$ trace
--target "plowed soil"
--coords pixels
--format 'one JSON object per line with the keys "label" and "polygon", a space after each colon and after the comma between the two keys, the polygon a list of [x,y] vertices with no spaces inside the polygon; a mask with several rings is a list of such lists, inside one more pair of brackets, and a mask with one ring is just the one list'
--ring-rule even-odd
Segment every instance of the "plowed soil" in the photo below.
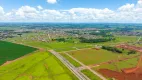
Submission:
{"label": "plowed soil", "polygon": [[134,68],[130,68],[124,69],[120,72],[110,70],[106,69],[100,69],[99,72],[103,75],[110,78],[114,78],[118,80],[142,80],[142,55],[139,60],[138,65]]}

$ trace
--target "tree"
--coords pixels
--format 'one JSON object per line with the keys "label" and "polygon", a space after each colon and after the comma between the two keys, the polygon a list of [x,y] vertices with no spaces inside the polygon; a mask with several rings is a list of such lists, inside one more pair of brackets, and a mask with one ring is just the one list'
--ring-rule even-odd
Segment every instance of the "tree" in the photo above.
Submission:
{"label": "tree", "polygon": [[21,38],[22,34],[23,33],[18,33],[17,36],[18,34]]}

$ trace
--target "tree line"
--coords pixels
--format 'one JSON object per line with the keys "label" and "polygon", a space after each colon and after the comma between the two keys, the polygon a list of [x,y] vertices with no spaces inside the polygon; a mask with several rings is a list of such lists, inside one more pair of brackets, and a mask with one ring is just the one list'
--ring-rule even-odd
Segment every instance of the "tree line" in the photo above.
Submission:
{"label": "tree line", "polygon": [[116,39],[114,38],[105,38],[93,39],[87,39],[82,37],[78,39],[80,39],[80,42],[85,43],[93,43],[106,42],[111,41]]}
{"label": "tree line", "polygon": [[[124,49],[119,49],[115,47],[106,46],[102,46],[102,50],[103,49],[114,52],[121,54],[124,52]],[[132,54],[136,54],[137,52],[133,50],[131,50],[127,52],[128,55]]]}
{"label": "tree line", "polygon": [[103,49],[114,52],[119,53],[123,53],[123,51],[115,47],[106,46],[102,46],[102,50]]}

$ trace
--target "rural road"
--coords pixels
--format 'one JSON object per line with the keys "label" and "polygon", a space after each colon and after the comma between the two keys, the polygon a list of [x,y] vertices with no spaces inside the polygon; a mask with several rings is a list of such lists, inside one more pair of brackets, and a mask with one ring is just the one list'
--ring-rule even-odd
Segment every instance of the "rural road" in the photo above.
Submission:
{"label": "rural road", "polygon": [[62,53],[67,53],[68,52],[81,50],[88,49],[93,49],[91,48],[83,48],[81,49],[72,50],[66,51],[59,52]]}
{"label": "rural road", "polygon": [[99,77],[103,80],[108,80],[100,74],[93,70],[89,67],[84,64],[78,60],[67,53],[64,53],[67,55],[71,58],[77,62],[83,66],[81,67],[85,67],[84,68],[89,70],[93,73]]}
{"label": "rural road", "polygon": [[49,52],[50,52],[60,60],[72,73],[80,80],[90,80],[87,76],[80,72],[80,70],[77,70],[79,69],[74,66],[67,60],[63,57],[57,52],[53,50],[49,50]]}

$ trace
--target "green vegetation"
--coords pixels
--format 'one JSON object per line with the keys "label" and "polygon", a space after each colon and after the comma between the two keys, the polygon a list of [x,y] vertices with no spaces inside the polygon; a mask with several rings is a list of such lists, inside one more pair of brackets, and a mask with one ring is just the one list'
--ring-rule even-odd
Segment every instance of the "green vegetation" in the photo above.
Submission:
{"label": "green vegetation", "polygon": [[0,41],[0,54],[1,52],[0,57],[0,65],[6,62],[6,61],[10,61],[25,55],[34,51],[38,49],[34,48],[22,45],[12,43],[3,41]]}
{"label": "green vegetation", "polygon": [[137,66],[138,60],[140,58],[135,57],[137,58],[133,58],[123,61],[117,62],[109,64],[103,64],[97,67],[93,68],[95,70],[103,69],[107,69],[115,71],[120,71],[125,68],[132,68]]}
{"label": "green vegetation", "polygon": [[[80,67],[81,65],[70,57],[63,52],[67,51],[71,51],[67,53],[71,54],[70,55],[83,63],[87,66],[91,66],[96,65],[94,64],[98,65],[93,68],[96,72],[100,69],[108,69],[116,71],[120,71],[125,68],[131,68],[136,66],[138,60],[137,56],[141,54],[139,54],[134,51],[125,50],[120,48],[110,47],[111,46],[116,46],[119,44],[124,43],[131,44],[135,43],[138,39],[139,34],[133,31],[136,31],[141,32],[141,25],[134,25],[140,27],[135,28],[133,24],[78,24],[38,24],[34,25],[34,23],[30,24],[22,24],[8,25],[4,25],[8,27],[3,27],[2,28],[3,24],[0,29],[1,37],[2,40],[9,41],[7,42],[0,41],[0,64],[5,62],[6,61],[11,61],[1,66],[0,67],[0,80],[78,80],[58,59],[50,53],[46,52],[45,51],[53,49],[54,50],[58,52],[76,67]],[[100,80],[100,78],[88,70],[83,70],[82,72],[92,80]],[[35,47],[40,49],[40,52],[30,53],[32,52],[36,50],[35,48],[24,46],[19,44],[22,44]],[[135,46],[141,46],[140,42]],[[81,49],[83,48],[93,48],[91,49]],[[11,37],[4,37],[5,35],[9,36]],[[102,49],[98,49],[102,46],[103,46]],[[9,42],[13,42],[13,43],[9,43]],[[18,43],[16,44],[12,44],[14,43]],[[12,45],[14,46],[9,46]]]}
{"label": "green vegetation", "polygon": [[82,70],[81,72],[86,75],[86,76],[92,80],[101,80],[99,77],[94,74],[89,70]]}
{"label": "green vegetation", "polygon": [[74,60],[64,53],[62,53],[60,54],[64,57],[71,63],[76,67],[80,67],[82,65],[80,64]]}
{"label": "green vegetation", "polygon": [[[129,56],[131,54],[136,54],[137,52],[133,50],[131,50],[131,51],[119,48],[107,46],[102,46],[102,49],[110,51],[121,54],[124,53],[125,55],[125,51]],[[128,52],[126,52],[126,51],[127,51]]]}
{"label": "green vegetation", "polygon": [[59,42],[65,42],[67,40],[64,38],[55,38],[57,39],[53,39],[53,42],[55,40]]}
{"label": "green vegetation", "polygon": [[115,36],[118,42],[124,42],[122,43],[127,42],[130,43],[128,42],[133,42],[137,41],[137,36]]}
{"label": "green vegetation", "polygon": [[87,44],[83,43],[85,44],[79,43],[75,43],[61,42],[54,42],[50,43],[42,42],[27,42],[29,43],[25,43],[32,46],[40,47],[48,49],[54,49],[54,50],[59,52],[64,51],[74,50],[78,49],[91,47],[93,45]]}
{"label": "green vegetation", "polygon": [[93,39],[80,38],[79,37],[80,41],[80,42],[85,43],[95,43],[106,42],[111,41],[116,39],[114,38],[105,38]]}
{"label": "green vegetation", "polygon": [[78,80],[64,65],[51,54],[46,52],[36,52],[32,54],[30,54],[19,59],[13,62],[6,65],[0,66],[0,80],[32,80],[30,79],[35,80]]}
{"label": "green vegetation", "polygon": [[71,37],[65,38],[64,38],[58,37],[60,38],[52,39],[52,41],[65,42],[73,43],[77,43],[80,42],[76,39]]}
{"label": "green vegetation", "polygon": [[100,31],[95,31],[88,33],[91,35],[93,35],[105,37],[114,37],[112,36],[114,35],[110,34],[111,30],[98,30]]}
{"label": "green vegetation", "polygon": [[106,50],[100,49],[101,50],[91,49],[83,49],[85,50],[81,50],[69,52],[69,54],[73,56],[75,58],[87,65],[95,64],[99,64],[100,63],[109,61],[118,59],[132,57],[132,56],[136,56],[137,54],[130,55],[124,54],[115,54],[112,52]]}
{"label": "green vegetation", "polygon": [[123,51],[115,47],[106,46],[102,46],[102,49],[114,52],[119,53],[123,53]]}
{"label": "green vegetation", "polygon": [[132,54],[136,54],[137,52],[133,50],[132,50],[128,52],[128,55]]}
{"label": "green vegetation", "polygon": [[35,33],[26,33],[28,34],[23,34],[22,37],[18,36],[14,38],[11,39],[11,38],[5,40],[8,41],[16,43],[21,43],[27,45],[36,47],[40,48],[49,49],[53,49],[59,52],[64,51],[74,50],[79,49],[92,47],[92,44],[85,43],[81,43],[77,41],[77,43],[75,43],[71,41],[69,40],[71,39],[67,39],[70,41],[64,42],[53,41],[49,42],[39,41],[37,39],[33,40],[32,39],[36,37],[37,38],[36,36],[39,34]]}

